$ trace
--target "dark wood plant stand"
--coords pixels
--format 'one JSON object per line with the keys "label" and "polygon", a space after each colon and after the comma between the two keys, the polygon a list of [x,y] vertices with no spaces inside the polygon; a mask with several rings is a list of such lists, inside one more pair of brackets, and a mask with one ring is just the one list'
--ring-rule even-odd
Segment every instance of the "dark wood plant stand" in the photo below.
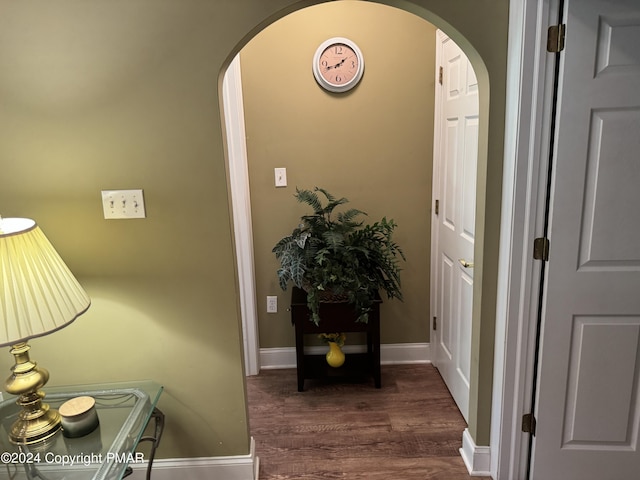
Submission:
{"label": "dark wood plant stand", "polygon": [[[291,315],[292,323],[295,327],[298,392],[303,392],[305,379],[329,378],[345,378],[352,379],[373,376],[375,387],[381,389],[380,346],[380,320],[379,307],[381,302],[379,295],[374,304],[367,323],[356,322],[357,316],[352,306],[346,302],[326,303],[321,303],[320,310],[321,321],[318,327],[310,319],[311,313],[307,306],[307,297],[305,291],[294,287],[292,292],[291,307]],[[311,355],[304,352],[304,334],[336,333],[340,332],[366,332],[367,353],[347,353],[344,365],[338,368],[331,367],[327,363],[324,355]]]}

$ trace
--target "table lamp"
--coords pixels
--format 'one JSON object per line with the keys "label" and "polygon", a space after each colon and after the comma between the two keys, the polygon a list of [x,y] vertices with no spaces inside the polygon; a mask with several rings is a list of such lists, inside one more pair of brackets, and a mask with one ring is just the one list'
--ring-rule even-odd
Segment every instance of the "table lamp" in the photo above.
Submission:
{"label": "table lamp", "polygon": [[11,369],[12,373],[5,383],[5,388],[8,393],[18,396],[17,404],[23,407],[9,433],[9,440],[16,444],[33,444],[49,438],[61,428],[60,414],[42,401],[45,395],[41,390],[49,378],[49,372],[30,360],[28,339],[47,335],[68,325],[89,308],[90,299],[38,226],[34,220],[21,218],[0,218],[0,346],[11,346],[10,352],[15,358],[15,364]]}

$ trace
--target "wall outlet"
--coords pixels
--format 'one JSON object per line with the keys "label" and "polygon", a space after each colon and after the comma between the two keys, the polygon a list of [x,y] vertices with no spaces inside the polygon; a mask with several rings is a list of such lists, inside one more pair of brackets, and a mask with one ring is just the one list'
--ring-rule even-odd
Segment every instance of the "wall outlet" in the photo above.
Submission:
{"label": "wall outlet", "polygon": [[267,296],[267,313],[277,313],[277,296]]}

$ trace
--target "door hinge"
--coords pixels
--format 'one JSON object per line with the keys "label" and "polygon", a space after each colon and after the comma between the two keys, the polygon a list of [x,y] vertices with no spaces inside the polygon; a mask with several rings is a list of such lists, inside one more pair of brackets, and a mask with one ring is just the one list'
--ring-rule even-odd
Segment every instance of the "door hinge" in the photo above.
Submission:
{"label": "door hinge", "polygon": [[437,198],[435,201],[435,215],[439,215],[439,201]]}
{"label": "door hinge", "polygon": [[549,240],[545,237],[541,237],[534,240],[534,250],[533,255],[534,259],[539,260],[548,261],[549,257],[549,252],[550,244]]}
{"label": "door hinge", "polygon": [[434,331],[437,330],[437,318],[435,315],[433,318],[433,329]]}
{"label": "door hinge", "polygon": [[531,434],[535,436],[536,424],[536,420],[533,414],[529,413],[522,416],[522,432]]}
{"label": "door hinge", "polygon": [[443,85],[443,68],[441,65],[439,68],[439,75],[438,80],[440,85]]}
{"label": "door hinge", "polygon": [[566,29],[566,25],[564,23],[559,25],[553,25],[548,28],[547,47],[547,51],[551,53],[559,53],[564,49]]}

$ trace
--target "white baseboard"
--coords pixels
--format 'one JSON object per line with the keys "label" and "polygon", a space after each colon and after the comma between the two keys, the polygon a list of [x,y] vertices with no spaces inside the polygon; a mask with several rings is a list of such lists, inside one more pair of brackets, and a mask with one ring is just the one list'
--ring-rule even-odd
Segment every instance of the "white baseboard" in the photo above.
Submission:
{"label": "white baseboard", "polygon": [[[255,454],[255,442],[252,437],[249,455],[194,458],[162,459],[153,460],[152,475],[153,480],[209,480],[213,478],[223,480],[258,480],[259,459]],[[147,462],[132,465],[133,472],[131,476],[127,477],[128,480],[145,480],[146,474]]]}
{"label": "white baseboard", "polygon": [[[403,343],[401,344],[384,344],[380,346],[381,360],[381,364],[401,364],[430,363],[431,359],[430,354],[430,343]],[[295,347],[285,347],[281,348],[260,348],[260,369],[273,369],[296,368],[296,356]],[[346,353],[360,353],[366,351],[366,345],[347,345],[342,349]],[[327,352],[327,347],[323,346],[311,346],[305,348],[305,352],[309,354],[321,354]]]}
{"label": "white baseboard", "polygon": [[471,476],[491,476],[490,470],[491,464],[490,451],[490,447],[484,447],[476,446],[474,441],[469,432],[466,428],[463,433],[462,446],[460,453]]}

